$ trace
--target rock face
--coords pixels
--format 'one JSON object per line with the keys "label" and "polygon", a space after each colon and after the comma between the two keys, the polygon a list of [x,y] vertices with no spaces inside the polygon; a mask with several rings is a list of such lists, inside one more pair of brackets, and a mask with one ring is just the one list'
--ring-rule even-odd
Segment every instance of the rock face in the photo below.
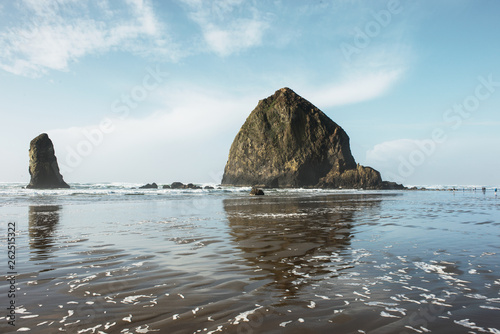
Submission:
{"label": "rock face", "polygon": [[350,151],[349,138],[345,131],[315,106],[288,88],[282,88],[273,95],[259,102],[239,131],[231,146],[222,181],[223,185],[273,187],[302,187],[379,189],[391,187],[392,184],[382,181],[380,173],[374,169],[357,164]]}
{"label": "rock face", "polygon": [[69,186],[63,179],[62,175],[60,174],[56,156],[55,155],[53,144],[47,134],[43,133],[33,139],[30,143],[29,155],[30,159],[29,166],[29,172],[31,176],[31,180],[27,188],[36,188],[40,189],[55,188],[69,188]]}

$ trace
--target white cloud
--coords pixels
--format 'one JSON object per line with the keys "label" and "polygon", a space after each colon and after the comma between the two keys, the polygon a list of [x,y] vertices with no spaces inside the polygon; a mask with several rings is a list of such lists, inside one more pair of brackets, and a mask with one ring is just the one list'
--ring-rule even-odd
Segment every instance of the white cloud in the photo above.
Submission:
{"label": "white cloud", "polygon": [[432,140],[431,138],[419,140],[409,139],[400,139],[384,142],[376,145],[367,152],[365,164],[369,165],[380,171],[383,179],[398,182],[407,185],[474,185],[478,184],[493,185],[496,165],[495,156],[491,155],[490,147],[498,146],[498,139],[494,137],[482,136],[455,136],[451,133],[446,133],[444,139],[439,141]]}
{"label": "white cloud", "polygon": [[[325,70],[331,72],[334,77],[341,78],[332,82],[321,84],[316,84],[312,87],[308,97],[320,108],[333,107],[357,103],[370,100],[387,94],[403,77],[407,68],[412,61],[410,50],[407,46],[396,43],[390,46],[380,45],[373,45],[369,50],[365,50],[353,60],[349,61],[343,60],[339,61],[340,67],[339,73],[335,73],[330,69]],[[332,69],[338,64],[333,62]]]}
{"label": "white cloud", "polygon": [[58,160],[64,177],[69,182],[125,181],[136,182],[220,182],[220,174],[226,162],[231,142],[251,109],[256,106],[257,97],[240,97],[195,87],[180,87],[166,90],[151,98],[165,101],[164,106],[152,114],[142,119],[134,118],[132,110],[129,118],[121,120],[112,117],[114,128],[112,132],[99,135],[98,126],[72,128],[47,131],[54,143],[65,143],[56,147]]}
{"label": "white cloud", "polygon": [[363,75],[357,75],[347,79],[344,82],[331,84],[326,86],[320,87],[311,92],[306,96],[320,108],[331,107],[361,102],[375,98],[384,94],[395,84],[402,75],[403,71],[399,69],[392,70],[385,70],[373,72],[369,72]]}
{"label": "white cloud", "polygon": [[[18,24],[0,33],[0,68],[15,74],[29,76],[38,76],[50,70],[67,70],[69,62],[77,61],[83,56],[107,51],[111,49],[125,50],[139,53],[158,52],[175,57],[175,48],[167,43],[164,36],[162,26],[155,16],[150,2],[146,0],[129,0],[119,7],[113,7],[106,1],[100,2],[99,6],[92,8],[88,1],[63,0],[54,1],[34,0],[26,0],[18,4],[20,12],[29,12],[31,20],[20,20]],[[127,15],[123,16],[123,10]]]}
{"label": "white cloud", "polygon": [[432,179],[428,175],[434,175],[433,164],[439,160],[438,149],[442,149],[442,143],[438,143],[430,139],[419,140],[409,139],[399,139],[381,143],[376,145],[366,153],[366,164],[373,167],[381,172],[383,179],[405,184],[425,184],[425,180],[421,179],[424,174],[428,179]]}
{"label": "white cloud", "polygon": [[424,140],[404,139],[398,139],[396,140],[388,141],[375,145],[372,149],[367,152],[366,157],[367,161],[375,163],[380,162],[390,162],[397,161],[398,156],[408,156],[412,150],[418,149],[419,145],[424,145]]}
{"label": "white cloud", "polygon": [[212,1],[182,0],[191,9],[190,18],[199,25],[202,31],[203,37],[206,44],[211,51],[221,56],[227,56],[252,47],[260,45],[264,34],[269,25],[262,17],[255,7],[250,7],[247,3],[240,0],[224,0]]}

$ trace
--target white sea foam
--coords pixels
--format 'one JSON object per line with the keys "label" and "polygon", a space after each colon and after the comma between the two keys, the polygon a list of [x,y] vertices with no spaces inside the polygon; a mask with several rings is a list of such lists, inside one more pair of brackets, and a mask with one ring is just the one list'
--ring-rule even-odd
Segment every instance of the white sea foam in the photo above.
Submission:
{"label": "white sea foam", "polygon": [[500,310],[500,307],[497,307],[485,305],[481,305],[478,307],[485,309],[496,310]]}
{"label": "white sea foam", "polygon": [[31,315],[22,316],[19,318],[26,319],[27,319],[39,317],[39,316],[38,314],[35,314]]}
{"label": "white sea foam", "polygon": [[207,332],[207,334],[212,334],[218,332],[222,332],[224,327],[222,326],[218,326],[217,329],[216,329],[212,331]]}
{"label": "white sea foam", "polygon": [[476,299],[488,299],[488,297],[478,294],[465,294],[464,296],[469,298]]}
{"label": "white sea foam", "polygon": [[139,303],[138,299],[143,298],[151,298],[152,296],[153,295],[146,296],[148,295],[132,295],[134,296],[129,296],[124,298],[121,302],[121,303],[128,304],[135,304]]}
{"label": "white sea foam", "polygon": [[306,306],[309,308],[314,309],[316,307],[316,303],[314,301],[310,301],[310,304]]}
{"label": "white sea foam", "polygon": [[99,324],[93,327],[90,327],[85,329],[81,329],[76,332],[79,333],[79,334],[88,332],[92,333],[96,333],[96,330],[101,327],[102,327],[102,324]]}
{"label": "white sea foam", "polygon": [[423,333],[423,331],[415,328],[409,325],[405,325],[404,327],[412,330],[418,333]]}
{"label": "white sea foam", "polygon": [[292,321],[284,321],[286,322],[282,322],[278,325],[281,327],[286,327],[287,324],[292,323]]}
{"label": "white sea foam", "polygon": [[388,313],[384,311],[381,311],[380,315],[383,317],[392,318],[401,318],[401,317],[394,315]]}
{"label": "white sea foam", "polygon": [[316,297],[326,300],[329,300],[330,298],[326,296],[322,295],[319,295],[315,294]]}
{"label": "white sea foam", "polygon": [[136,327],[135,331],[137,332],[135,333],[143,333],[154,332],[158,332],[161,330],[157,329],[149,329],[149,325],[145,324],[147,325]]}
{"label": "white sea foam", "polygon": [[[23,199],[28,200],[35,197],[57,198],[66,200],[69,202],[81,201],[112,200],[116,198],[123,198],[140,196],[171,197],[176,197],[186,195],[190,195],[197,196],[207,194],[213,195],[222,194],[248,194],[252,187],[242,187],[222,186],[211,183],[195,184],[203,189],[162,189],[163,184],[159,182],[159,189],[139,189],[145,183],[121,183],[117,182],[105,183],[70,183],[70,188],[66,189],[28,189],[24,188],[27,183],[0,183],[0,205],[3,198],[8,199],[10,203],[14,197],[18,202]],[[278,195],[295,194],[309,195],[320,194],[342,194],[365,193],[361,190],[339,189],[307,189],[298,188],[294,189],[267,189],[265,193]],[[204,189],[205,186],[213,187],[215,189]]]}
{"label": "white sea foam", "polygon": [[262,308],[262,306],[260,306],[256,308],[255,309],[244,312],[237,315],[232,323],[232,324],[236,325],[243,321],[243,322],[247,322],[249,321],[248,316],[252,314],[256,311]]}
{"label": "white sea foam", "polygon": [[366,302],[365,304],[369,306],[379,306],[383,307],[390,306],[396,306],[400,304],[394,303],[383,302],[377,301],[373,301],[371,302]]}
{"label": "white sea foam", "polygon": [[354,294],[361,297],[369,299],[372,297],[363,294],[356,291],[354,291],[353,294]]}
{"label": "white sea foam", "polygon": [[58,322],[63,323],[67,320],[67,318],[71,317],[74,313],[74,311],[72,310],[68,310],[68,315],[65,316]]}
{"label": "white sea foam", "polygon": [[458,320],[454,320],[455,323],[464,327],[474,330],[478,330],[482,332],[486,332],[487,331],[483,328],[478,326],[473,322],[469,320],[471,319],[464,319],[457,321]]}
{"label": "white sea foam", "polygon": [[414,262],[414,265],[418,268],[426,272],[427,273],[437,273],[443,275],[449,275],[442,269],[446,268],[444,266],[434,265],[435,264],[430,264],[423,262]]}

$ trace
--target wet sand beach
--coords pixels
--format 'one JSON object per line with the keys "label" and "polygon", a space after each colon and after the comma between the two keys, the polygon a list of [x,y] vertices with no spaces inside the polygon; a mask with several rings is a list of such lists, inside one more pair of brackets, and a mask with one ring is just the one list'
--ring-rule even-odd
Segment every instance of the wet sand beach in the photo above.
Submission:
{"label": "wet sand beach", "polygon": [[[500,333],[500,201],[491,193],[486,195],[471,192],[375,191],[270,191],[264,197],[250,197],[244,192],[200,191],[171,192],[154,190],[127,195],[119,192],[92,194],[84,191],[68,195],[46,193],[17,198],[14,202],[2,202],[2,227],[15,220],[17,227],[16,327],[0,324],[2,334],[26,330],[35,333],[335,333]],[[1,284],[0,295],[7,296],[7,285]],[[5,249],[6,240],[2,235],[0,242]]]}

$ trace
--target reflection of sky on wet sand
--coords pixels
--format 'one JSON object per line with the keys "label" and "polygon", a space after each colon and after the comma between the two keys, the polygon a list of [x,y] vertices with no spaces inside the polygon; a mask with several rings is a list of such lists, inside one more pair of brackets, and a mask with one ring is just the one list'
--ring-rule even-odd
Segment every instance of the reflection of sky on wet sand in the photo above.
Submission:
{"label": "reflection of sky on wet sand", "polygon": [[[306,194],[271,193],[263,197],[218,194],[169,198],[155,195],[122,201],[117,196],[108,201],[79,204],[65,203],[9,209],[20,213],[18,246],[20,302],[19,315],[25,327],[43,334],[63,329],[67,332],[144,332],[156,330],[171,333],[201,332],[246,333],[384,333],[417,332],[456,333],[478,327],[492,333],[500,328],[495,321],[500,305],[500,272],[497,229],[500,208],[495,200],[471,194],[463,197],[447,193],[429,192]],[[4,294],[6,288],[0,285],[0,294]]]}
{"label": "reflection of sky on wet sand", "polygon": [[52,206],[29,206],[29,226],[30,246],[32,255],[31,260],[36,261],[48,259],[51,256],[52,248],[56,242],[54,234],[59,222],[59,212],[61,207],[57,205]]}
{"label": "reflection of sky on wet sand", "polygon": [[[375,214],[380,208],[381,197],[375,196],[360,196],[356,198],[352,196],[318,196],[301,198],[295,197],[285,198],[281,197],[238,199],[227,199],[223,202],[231,230],[231,234],[239,249],[243,251],[244,258],[254,266],[256,270],[265,272],[286,295],[294,295],[301,285],[316,279],[338,276],[338,272],[345,263],[343,256],[350,252],[348,247],[353,237],[352,227],[359,212]],[[332,263],[332,257],[336,257],[336,262]]]}

